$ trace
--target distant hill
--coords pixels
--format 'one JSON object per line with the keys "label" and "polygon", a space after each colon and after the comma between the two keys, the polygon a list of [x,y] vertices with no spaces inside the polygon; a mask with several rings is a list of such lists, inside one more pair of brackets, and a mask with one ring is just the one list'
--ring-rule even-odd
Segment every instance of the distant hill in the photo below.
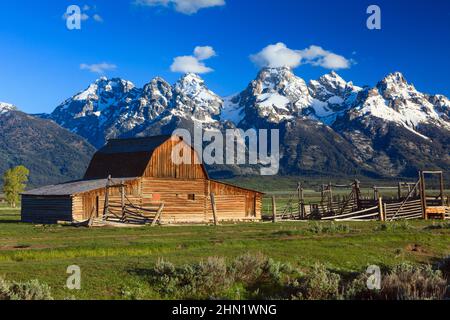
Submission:
{"label": "distant hill", "polygon": [[52,121],[25,114],[12,105],[0,102],[0,175],[9,168],[19,165],[23,165],[30,169],[30,187],[56,183],[82,177],[91,157],[96,149],[82,138],[61,127]]}

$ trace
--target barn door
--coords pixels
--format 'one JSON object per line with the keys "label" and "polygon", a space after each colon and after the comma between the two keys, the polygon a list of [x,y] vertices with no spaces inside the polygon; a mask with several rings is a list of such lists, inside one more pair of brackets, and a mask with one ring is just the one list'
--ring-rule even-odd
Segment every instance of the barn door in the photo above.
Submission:
{"label": "barn door", "polygon": [[248,195],[246,197],[246,217],[256,217],[256,196]]}

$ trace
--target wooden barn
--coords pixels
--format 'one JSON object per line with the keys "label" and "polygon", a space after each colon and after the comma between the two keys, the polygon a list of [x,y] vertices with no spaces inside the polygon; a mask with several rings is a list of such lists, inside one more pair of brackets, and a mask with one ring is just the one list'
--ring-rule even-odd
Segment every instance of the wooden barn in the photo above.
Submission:
{"label": "wooden barn", "polygon": [[[95,154],[82,180],[56,185],[49,186],[22,193],[22,221],[33,223],[56,223],[60,221],[72,222],[114,218],[119,221],[142,221],[143,217],[165,224],[186,223],[209,223],[215,221],[256,221],[261,219],[262,193],[211,180],[203,164],[198,164],[198,154],[179,137],[167,136],[157,136],[145,138],[110,140],[107,145]],[[191,152],[192,164],[175,165],[172,159],[173,148],[180,143]]]}

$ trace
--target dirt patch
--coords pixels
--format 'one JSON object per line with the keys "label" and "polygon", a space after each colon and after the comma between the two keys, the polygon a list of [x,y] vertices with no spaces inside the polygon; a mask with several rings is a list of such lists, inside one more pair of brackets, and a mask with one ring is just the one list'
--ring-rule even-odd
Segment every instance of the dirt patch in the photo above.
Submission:
{"label": "dirt patch", "polygon": [[411,244],[406,247],[406,250],[409,252],[420,254],[428,254],[428,251],[422,246],[418,244]]}

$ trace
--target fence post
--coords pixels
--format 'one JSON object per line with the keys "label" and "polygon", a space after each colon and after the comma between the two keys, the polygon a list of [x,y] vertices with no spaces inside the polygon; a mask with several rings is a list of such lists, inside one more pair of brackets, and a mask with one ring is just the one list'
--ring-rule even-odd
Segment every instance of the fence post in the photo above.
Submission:
{"label": "fence post", "polygon": [[420,192],[422,207],[423,215],[423,219],[428,221],[427,208],[426,190],[425,175],[423,171],[422,171],[419,172],[420,186]]}
{"label": "fence post", "polygon": [[276,201],[275,196],[272,196],[272,207],[273,219],[273,223],[276,223],[277,221],[277,214]]}
{"label": "fence post", "polygon": [[109,213],[109,191],[112,177],[113,176],[109,175],[107,181],[107,183],[105,189],[105,198],[104,205],[103,220],[107,220]]}
{"label": "fence post", "polygon": [[378,200],[378,204],[380,217],[380,221],[384,222],[385,221],[386,221],[385,213],[384,212],[384,208],[383,204],[382,197],[379,197]]}
{"label": "fence post", "polygon": [[215,198],[215,194],[213,193],[210,194],[212,207],[213,213],[214,225],[216,226],[218,225],[217,210]]}
{"label": "fence post", "polygon": [[121,181],[120,191],[121,195],[121,204],[122,216],[122,220],[125,220],[125,214],[126,216],[125,209],[125,188],[124,181]]}

